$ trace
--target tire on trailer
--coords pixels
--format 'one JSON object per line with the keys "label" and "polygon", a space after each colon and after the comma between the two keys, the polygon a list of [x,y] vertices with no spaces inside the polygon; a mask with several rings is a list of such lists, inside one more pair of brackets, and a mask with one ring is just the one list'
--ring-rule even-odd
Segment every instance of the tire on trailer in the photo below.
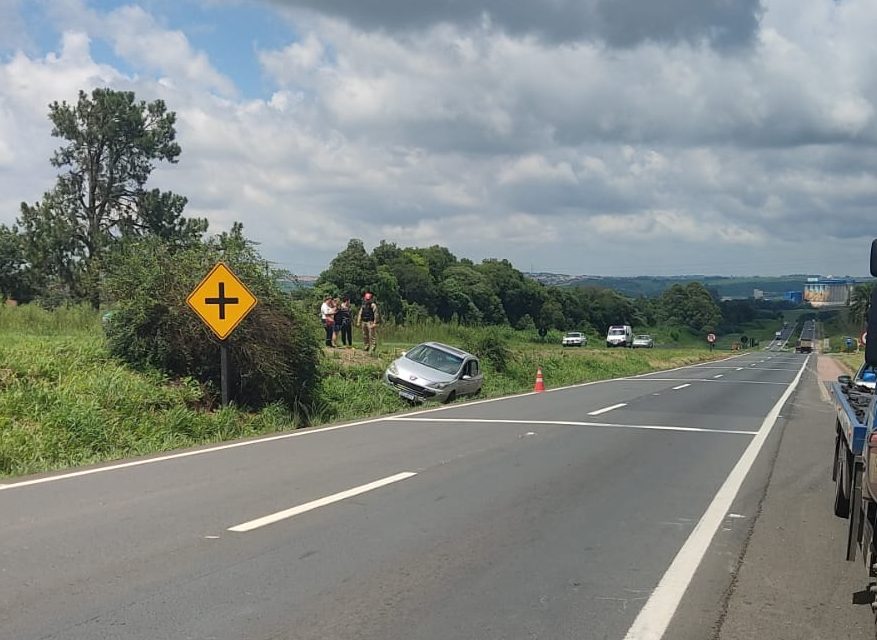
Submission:
{"label": "tire on trailer", "polygon": [[845,447],[840,443],[837,444],[841,446],[836,446],[837,454],[835,463],[838,468],[835,483],[835,491],[834,514],[839,517],[844,518],[849,518],[850,512],[850,489],[849,485],[851,473],[848,457]]}

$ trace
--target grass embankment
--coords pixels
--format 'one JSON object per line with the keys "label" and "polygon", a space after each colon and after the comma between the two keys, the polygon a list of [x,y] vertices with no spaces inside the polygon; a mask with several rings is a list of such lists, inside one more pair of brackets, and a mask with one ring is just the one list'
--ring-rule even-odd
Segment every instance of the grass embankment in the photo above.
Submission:
{"label": "grass embankment", "polygon": [[857,353],[832,353],[830,356],[840,363],[850,374],[854,374],[861,367],[864,362],[864,352],[859,352]]}
{"label": "grass embankment", "polygon": [[[21,475],[291,429],[298,425],[294,416],[280,407],[270,407],[254,414],[234,407],[211,409],[202,388],[192,380],[170,380],[156,372],[136,372],[108,356],[97,314],[85,308],[47,312],[33,306],[14,309],[0,308],[0,475]],[[728,353],[703,349],[610,350],[599,348],[564,350],[557,344],[529,343],[519,337],[503,372],[496,372],[488,361],[484,363],[486,380],[482,398],[531,390],[537,367],[541,367],[548,387],[636,374],[722,357]],[[419,331],[408,328],[403,341],[383,346],[376,356],[356,350],[328,350],[323,363],[323,381],[311,424],[321,424],[407,410],[408,406],[379,381],[384,368],[402,348],[430,337],[461,345],[483,336],[483,330],[428,327]]]}

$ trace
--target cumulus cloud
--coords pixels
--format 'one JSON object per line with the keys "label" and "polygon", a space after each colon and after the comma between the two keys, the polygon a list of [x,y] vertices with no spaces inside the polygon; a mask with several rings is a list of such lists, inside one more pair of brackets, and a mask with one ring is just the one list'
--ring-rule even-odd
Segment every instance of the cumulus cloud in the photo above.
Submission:
{"label": "cumulus cloud", "polygon": [[368,30],[393,32],[428,29],[438,24],[446,24],[467,29],[487,22],[514,36],[533,35],[549,43],[566,43],[584,40],[598,40],[617,47],[629,47],[645,42],[707,41],[720,46],[736,46],[749,42],[757,29],[761,8],[758,0],[666,0],[659,2],[636,0],[530,0],[526,2],[509,2],[505,0],[475,0],[463,2],[456,0],[271,0],[278,5],[294,9],[306,9],[344,19],[356,27]]}
{"label": "cumulus cloud", "polygon": [[[208,217],[216,231],[239,219],[269,257],[299,273],[318,273],[352,236],[372,245],[384,238],[405,245],[441,244],[468,258],[507,257],[521,268],[587,273],[694,272],[762,273],[842,271],[853,251],[867,252],[867,224],[877,193],[877,79],[872,75],[877,8],[868,0],[736,2],[680,0],[663,4],[666,13],[651,15],[651,2],[609,2],[473,3],[284,2],[284,16],[291,21],[289,42],[255,51],[270,89],[265,96],[240,96],[232,78],[189,42],[181,25],[167,25],[142,7],[128,6],[101,13],[78,0],[52,2],[55,19],[66,29],[57,51],[40,56],[18,53],[0,62],[0,208],[5,222],[14,217],[18,200],[35,200],[51,183],[48,103],[100,85],[135,90],[141,99],[163,98],[176,114],[182,161],[154,173],[154,184],[189,196],[188,214]],[[91,46],[101,38],[131,67],[127,72],[95,61]]]}

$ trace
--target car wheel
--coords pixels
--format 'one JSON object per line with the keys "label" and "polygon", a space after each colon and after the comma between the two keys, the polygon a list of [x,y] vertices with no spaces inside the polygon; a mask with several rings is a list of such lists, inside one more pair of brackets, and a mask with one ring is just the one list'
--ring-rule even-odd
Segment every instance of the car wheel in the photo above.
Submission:
{"label": "car wheel", "polygon": [[443,404],[447,404],[451,403],[456,400],[456,391],[454,390],[449,394],[447,398],[443,401]]}

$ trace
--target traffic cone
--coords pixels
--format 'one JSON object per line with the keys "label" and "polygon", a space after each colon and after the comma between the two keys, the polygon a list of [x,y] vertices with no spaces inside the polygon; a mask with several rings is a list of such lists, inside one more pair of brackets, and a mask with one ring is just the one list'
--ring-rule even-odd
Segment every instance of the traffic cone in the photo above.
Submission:
{"label": "traffic cone", "polygon": [[534,392],[541,392],[545,391],[543,376],[542,371],[540,366],[537,370],[536,379],[534,387]]}

